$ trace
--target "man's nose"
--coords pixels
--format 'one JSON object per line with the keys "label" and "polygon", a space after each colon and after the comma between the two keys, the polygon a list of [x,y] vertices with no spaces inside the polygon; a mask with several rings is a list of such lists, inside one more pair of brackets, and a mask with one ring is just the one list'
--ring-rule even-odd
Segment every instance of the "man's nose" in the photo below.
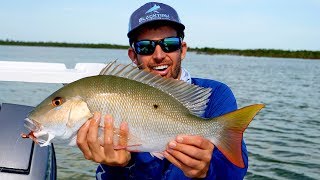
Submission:
{"label": "man's nose", "polygon": [[155,50],[152,56],[153,56],[153,58],[156,62],[160,62],[161,61],[165,58],[166,54],[162,49],[159,44],[157,46],[156,44]]}

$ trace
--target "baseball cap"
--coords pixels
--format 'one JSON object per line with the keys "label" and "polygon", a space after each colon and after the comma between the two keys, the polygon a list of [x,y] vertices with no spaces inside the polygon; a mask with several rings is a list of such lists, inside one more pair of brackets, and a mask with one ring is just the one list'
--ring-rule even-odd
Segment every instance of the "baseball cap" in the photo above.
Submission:
{"label": "baseball cap", "polygon": [[160,21],[166,21],[174,25],[178,28],[184,31],[185,27],[181,22],[177,13],[175,9],[174,9],[170,6],[162,3],[154,2],[150,2],[145,4],[132,13],[131,17],[130,15],[129,26],[127,36],[130,38],[135,30],[136,30],[143,25],[144,25],[151,22]]}

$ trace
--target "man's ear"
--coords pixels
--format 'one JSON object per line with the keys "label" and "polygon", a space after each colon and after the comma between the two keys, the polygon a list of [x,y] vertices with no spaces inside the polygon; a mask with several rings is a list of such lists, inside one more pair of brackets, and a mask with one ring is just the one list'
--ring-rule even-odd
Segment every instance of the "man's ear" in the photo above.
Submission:
{"label": "man's ear", "polygon": [[138,61],[137,63],[137,55],[133,49],[133,48],[130,47],[128,50],[128,55],[130,59],[131,59],[133,63],[137,65]]}
{"label": "man's ear", "polygon": [[185,58],[187,50],[188,46],[187,48],[187,43],[186,42],[182,42],[181,49],[181,60],[183,60]]}

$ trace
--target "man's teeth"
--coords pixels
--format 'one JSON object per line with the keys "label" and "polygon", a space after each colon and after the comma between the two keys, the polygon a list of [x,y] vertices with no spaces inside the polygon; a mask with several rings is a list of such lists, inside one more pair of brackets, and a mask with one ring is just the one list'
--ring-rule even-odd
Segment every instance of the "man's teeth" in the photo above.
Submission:
{"label": "man's teeth", "polygon": [[154,70],[164,70],[168,68],[168,65],[163,65],[159,66],[153,67]]}

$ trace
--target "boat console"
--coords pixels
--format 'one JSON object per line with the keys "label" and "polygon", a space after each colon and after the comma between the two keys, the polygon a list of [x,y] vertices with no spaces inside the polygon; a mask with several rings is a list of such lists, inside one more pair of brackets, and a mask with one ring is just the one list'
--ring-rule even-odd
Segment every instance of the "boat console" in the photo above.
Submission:
{"label": "boat console", "polygon": [[48,179],[52,180],[56,179],[57,175],[56,161],[54,147],[52,143],[51,146],[41,147],[35,143],[30,139],[24,139],[21,137],[21,133],[28,133],[28,130],[24,126],[24,120],[29,112],[34,108],[30,106],[19,105],[15,104],[8,104],[4,103],[0,105],[0,125],[1,129],[0,134],[0,179],[4,179],[8,180],[12,179],[27,180]]}

